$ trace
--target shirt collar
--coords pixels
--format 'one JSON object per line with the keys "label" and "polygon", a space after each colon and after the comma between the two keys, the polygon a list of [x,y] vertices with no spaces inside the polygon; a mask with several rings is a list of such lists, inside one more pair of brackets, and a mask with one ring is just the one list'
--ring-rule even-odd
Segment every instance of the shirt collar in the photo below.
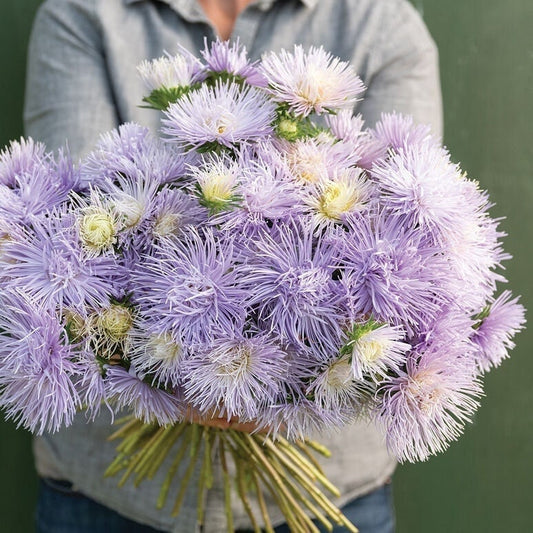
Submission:
{"label": "shirt collar", "polygon": [[[319,0],[300,0],[300,2],[304,4],[308,7],[310,8],[314,8],[315,7]],[[142,2],[147,0],[123,0],[123,2],[127,5]],[[274,2],[271,0],[270,5]],[[170,0],[163,0],[167,2]]]}

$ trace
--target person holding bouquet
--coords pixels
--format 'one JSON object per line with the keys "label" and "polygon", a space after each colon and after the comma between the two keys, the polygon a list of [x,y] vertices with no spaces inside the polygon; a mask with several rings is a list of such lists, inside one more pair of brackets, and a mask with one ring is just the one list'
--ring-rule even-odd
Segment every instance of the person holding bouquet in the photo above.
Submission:
{"label": "person holding bouquet", "polygon": [[[101,134],[131,120],[149,127],[154,133],[160,130],[160,114],[140,107],[145,90],[135,68],[144,60],[160,56],[165,50],[173,54],[179,45],[197,55],[204,46],[204,40],[230,39],[244,45],[252,59],[259,59],[264,51],[290,49],[295,45],[320,46],[353,65],[367,87],[364,99],[356,108],[370,128],[384,112],[396,111],[414,116],[415,121],[432,125],[434,135],[441,136],[442,124],[437,49],[415,9],[404,0],[45,0],[37,15],[30,44],[25,112],[26,134],[45,143],[49,149],[58,149],[67,142],[73,158],[88,154]],[[85,413],[79,414],[72,426],[55,434],[35,438],[34,447],[37,470],[43,480],[37,518],[39,532],[60,531],[71,533],[145,531],[169,531],[184,533],[196,531],[196,496],[191,488],[176,520],[154,508],[159,484],[144,484],[137,488],[128,485],[118,491],[115,479],[103,479],[102,474],[114,455],[114,444],[107,442],[111,420],[104,410],[94,422],[87,423]],[[381,432],[366,422],[352,424],[338,433],[320,436],[333,455],[323,464],[324,471],[341,492],[343,511],[365,533],[388,533],[394,530],[390,481],[396,462],[388,455]],[[204,532],[224,530],[222,497],[216,486],[208,496]],[[235,509],[235,528],[242,530],[251,528],[243,509]],[[242,430],[253,430],[253,426],[245,425]],[[277,531],[287,531],[281,523]],[[225,424],[217,420],[206,423]]]}

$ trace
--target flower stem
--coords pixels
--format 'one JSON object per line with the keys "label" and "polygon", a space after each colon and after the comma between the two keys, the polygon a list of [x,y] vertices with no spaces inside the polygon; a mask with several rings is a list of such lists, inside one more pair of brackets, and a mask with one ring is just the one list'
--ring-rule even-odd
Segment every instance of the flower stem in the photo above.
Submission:
{"label": "flower stem", "polygon": [[[321,466],[314,456],[313,456],[308,447],[306,441],[297,441],[293,444],[296,445],[307,458],[313,465],[317,471],[324,475],[325,475],[323,470]],[[278,440],[287,446],[290,446],[291,444],[283,438],[278,437]]]}
{"label": "flower stem", "polygon": [[265,500],[261,489],[259,477],[257,472],[255,469],[251,469],[251,473],[252,479],[256,493],[257,498],[263,520],[266,533],[274,533],[274,531],[268,512]]}
{"label": "flower stem", "polygon": [[303,471],[309,474],[312,474],[313,479],[318,481],[336,497],[340,497],[340,492],[326,477],[323,473],[317,470],[312,463],[305,458],[292,446],[287,441],[285,445],[281,440],[279,444],[284,450]]}
{"label": "flower stem", "polygon": [[[166,502],[171,483],[184,457],[189,446],[190,441],[186,436],[182,441],[182,442],[171,465],[161,488],[156,506],[159,509],[163,508]],[[186,428],[184,424],[177,433],[176,439]]]}
{"label": "flower stem", "polygon": [[275,486],[288,501],[291,510],[305,523],[311,524],[311,530],[315,527],[290,493],[286,488],[277,470],[273,468],[268,458],[263,451],[252,435],[245,433],[240,436],[235,433],[234,438],[238,439],[242,438],[253,452],[253,454],[261,464],[272,480]]}
{"label": "flower stem", "polygon": [[165,429],[161,426],[145,443],[132,457],[128,466],[125,472],[119,482],[118,486],[121,487],[125,484],[127,480],[133,471],[142,461],[146,455],[150,455],[155,442],[159,439],[157,438],[164,434]]}
{"label": "flower stem", "polygon": [[172,510],[172,516],[177,516],[181,507],[186,491],[188,485],[193,473],[196,464],[200,449],[199,442],[201,438],[203,427],[192,423],[190,457],[190,461],[181,483],[179,492]]}
{"label": "flower stem", "polygon": [[224,497],[226,520],[227,527],[228,533],[233,533],[234,530],[233,525],[233,516],[231,506],[231,485],[226,460],[224,440],[221,435],[221,437],[219,440],[219,451],[222,470],[222,474],[224,490]]}
{"label": "flower stem", "polygon": [[126,423],[107,438],[108,441],[112,441],[124,436],[126,434],[134,427],[139,425],[139,420],[131,416],[128,416],[123,418],[116,422],[117,424]]}
{"label": "flower stem", "polygon": [[172,429],[162,437],[161,441],[158,444],[158,449],[156,454],[144,464],[139,466],[136,472],[138,475],[135,481],[137,487],[144,478],[152,479],[158,470],[168,453],[182,433],[186,430],[186,424],[183,423],[176,426],[170,426]]}
{"label": "flower stem", "polygon": [[213,436],[213,430],[206,426],[203,431],[204,449],[204,458],[202,462],[198,489],[197,508],[197,519],[199,524],[203,526],[205,510],[206,493],[212,486],[213,481],[212,470],[212,458]]}

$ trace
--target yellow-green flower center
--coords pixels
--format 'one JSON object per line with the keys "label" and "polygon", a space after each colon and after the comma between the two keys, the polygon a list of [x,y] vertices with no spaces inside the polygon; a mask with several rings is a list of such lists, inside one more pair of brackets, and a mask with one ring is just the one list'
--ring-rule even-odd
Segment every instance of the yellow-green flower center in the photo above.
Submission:
{"label": "yellow-green flower center", "polygon": [[294,120],[284,119],[279,122],[277,127],[278,129],[278,134],[282,137],[290,139],[295,137],[298,132],[298,123]]}
{"label": "yellow-green flower center", "polygon": [[221,373],[224,375],[232,376],[237,379],[238,378],[249,371],[252,361],[253,353],[249,346],[244,345],[236,346],[232,353],[232,359],[221,364],[220,369]]}
{"label": "yellow-green flower center", "polygon": [[106,336],[113,342],[118,342],[124,339],[132,326],[133,320],[132,312],[125,306],[113,304],[99,315],[98,320],[98,324]]}
{"label": "yellow-green flower center", "polygon": [[84,318],[78,313],[72,310],[65,311],[66,327],[68,331],[69,337],[71,339],[74,341],[79,341],[87,334],[88,330],[86,322]]}

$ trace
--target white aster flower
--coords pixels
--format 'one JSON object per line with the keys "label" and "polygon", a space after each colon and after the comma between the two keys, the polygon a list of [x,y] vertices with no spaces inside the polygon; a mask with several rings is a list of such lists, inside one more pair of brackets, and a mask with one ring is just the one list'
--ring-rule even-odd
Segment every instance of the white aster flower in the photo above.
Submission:
{"label": "white aster flower", "polygon": [[214,212],[220,211],[226,208],[236,201],[236,188],[239,182],[241,171],[238,163],[227,157],[214,154],[205,158],[203,164],[197,167],[190,167],[192,175],[196,180],[200,198],[200,203]]}
{"label": "white aster flower", "polygon": [[410,344],[401,341],[405,334],[401,327],[385,324],[381,325],[373,322],[359,326],[355,326],[352,335],[352,340],[346,345],[351,348],[352,368],[354,379],[361,379],[365,376],[370,376],[376,383],[385,378],[390,370],[397,370],[405,360],[405,353],[411,348]]}
{"label": "white aster flower", "polygon": [[329,362],[325,369],[319,373],[309,388],[309,393],[314,393],[317,403],[326,409],[345,408],[353,408],[355,403],[360,403],[370,390],[365,383],[354,379],[352,368],[349,355],[347,354]]}
{"label": "white aster flower", "polygon": [[140,77],[148,88],[153,91],[164,88],[168,88],[185,87],[189,86],[194,82],[200,68],[200,64],[198,60],[194,60],[191,56],[186,56],[181,54],[177,54],[173,56],[169,55],[158,58],[151,61],[145,60],[137,67]]}
{"label": "white aster flower", "polygon": [[132,363],[141,375],[148,374],[154,375],[159,383],[164,386],[177,386],[179,382],[181,364],[186,355],[187,351],[183,345],[175,340],[168,332],[158,333],[150,333],[147,329],[146,324],[140,323],[135,324],[135,325],[128,337],[128,343],[127,354]]}
{"label": "white aster flower", "polygon": [[302,46],[296,45],[293,53],[283,50],[279,54],[269,53],[263,55],[261,68],[269,84],[269,89],[274,99],[279,102],[288,104],[291,111],[300,116],[306,116],[313,112],[319,114],[339,109],[351,109],[357,100],[357,96],[364,91],[364,85],[350,65],[333,56],[322,48],[311,47],[306,54]]}
{"label": "white aster flower", "polygon": [[371,197],[372,187],[365,178],[360,169],[345,169],[338,172],[334,178],[321,179],[315,186],[308,189],[305,202],[311,209],[318,224],[343,221],[346,216],[362,211]]}

